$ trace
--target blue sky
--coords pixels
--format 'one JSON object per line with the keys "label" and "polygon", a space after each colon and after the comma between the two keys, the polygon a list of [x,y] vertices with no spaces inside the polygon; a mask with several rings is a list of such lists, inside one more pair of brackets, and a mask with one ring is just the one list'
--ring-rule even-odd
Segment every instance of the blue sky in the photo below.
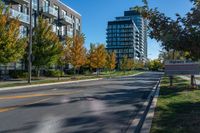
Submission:
{"label": "blue sky", "polygon": [[[106,44],[106,32],[107,22],[110,20],[114,20],[115,17],[123,15],[123,11],[127,10],[131,7],[138,5],[142,5],[142,0],[61,0],[61,1],[77,11],[82,15],[82,31],[86,36],[86,40],[85,45],[88,49],[90,43],[102,43]],[[192,6],[192,4],[188,1],[190,0],[149,0],[149,6],[152,7],[157,7],[160,11],[173,18],[175,17],[175,13],[178,13],[182,15],[189,11]],[[159,52],[161,49],[159,43],[154,40],[148,39],[148,58],[154,59],[158,57]]]}

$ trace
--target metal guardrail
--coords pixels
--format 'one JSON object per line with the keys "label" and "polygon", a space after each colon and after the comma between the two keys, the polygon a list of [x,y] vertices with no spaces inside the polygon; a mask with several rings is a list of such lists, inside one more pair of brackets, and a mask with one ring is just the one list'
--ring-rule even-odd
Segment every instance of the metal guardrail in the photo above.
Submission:
{"label": "metal guardrail", "polygon": [[56,17],[58,16],[58,11],[52,7],[48,6],[43,6],[42,8],[43,12],[48,13]]}
{"label": "metal guardrail", "polygon": [[29,15],[26,14],[15,10],[11,8],[10,7],[9,11],[11,15],[11,17],[16,18],[17,18],[21,21],[28,24],[30,23],[30,19]]}

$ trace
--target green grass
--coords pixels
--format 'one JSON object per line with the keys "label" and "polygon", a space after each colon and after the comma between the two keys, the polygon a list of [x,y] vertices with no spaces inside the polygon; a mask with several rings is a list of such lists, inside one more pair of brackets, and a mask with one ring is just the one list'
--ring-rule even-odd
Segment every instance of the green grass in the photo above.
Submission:
{"label": "green grass", "polygon": [[152,125],[151,132],[152,133],[199,133],[200,131],[200,90],[195,90],[190,88],[189,85],[189,81],[183,80],[179,78],[176,77],[174,83],[174,87],[169,87],[169,82],[168,78],[164,77],[161,82],[161,87],[160,94],[155,112],[155,114]]}
{"label": "green grass", "polygon": [[104,77],[110,77],[110,73],[111,75],[111,77],[123,76],[132,75],[142,72],[140,71],[126,71],[125,73],[122,71],[114,71],[116,72],[112,71],[114,72],[101,72],[101,76]]}
{"label": "green grass", "polygon": [[[102,73],[98,76],[94,75],[76,75],[74,79],[74,76],[70,76],[64,77],[59,80],[57,79],[59,78],[46,78],[45,80],[44,76],[42,79],[38,80],[32,80],[32,85],[38,84],[53,83],[61,82],[70,81],[80,80],[87,79],[102,78],[106,78],[110,77],[110,76],[109,72],[100,72]],[[136,74],[142,72],[140,71],[130,71],[124,72],[126,73],[119,71],[115,71],[117,72],[111,72],[111,77],[125,76],[130,75]],[[29,84],[25,82],[21,83],[20,82],[14,83],[11,82],[9,83],[0,82],[0,88],[6,87],[10,87],[21,86],[27,85]],[[25,81],[25,79],[20,79],[23,81]]]}

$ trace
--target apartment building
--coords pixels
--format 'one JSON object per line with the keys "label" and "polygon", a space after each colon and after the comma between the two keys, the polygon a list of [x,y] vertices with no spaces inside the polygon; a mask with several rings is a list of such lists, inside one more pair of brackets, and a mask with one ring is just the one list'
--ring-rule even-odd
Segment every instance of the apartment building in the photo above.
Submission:
{"label": "apartment building", "polygon": [[[77,12],[59,0],[32,0],[32,19],[33,17],[32,26],[36,26],[37,22],[38,16],[42,15],[43,19],[44,19],[48,20],[51,25],[52,23],[52,29],[59,37],[62,42],[66,36],[72,36],[77,33],[81,32],[81,15]],[[28,36],[30,24],[30,17],[29,13],[30,9],[30,0],[3,0],[6,6],[10,6],[10,11],[11,17],[16,18],[18,18],[21,23],[20,30],[20,35],[21,37],[26,36]],[[16,69],[20,70],[25,68],[24,67],[23,63],[19,62],[20,63],[12,63],[8,66],[8,70]],[[0,70],[4,70],[5,66],[1,65],[0,66]]]}
{"label": "apartment building", "polygon": [[130,10],[124,12],[124,16],[116,17],[117,18],[113,21],[109,21],[108,23],[107,30],[107,50],[110,52],[115,52],[116,54],[118,64],[119,66],[120,61],[125,55],[132,59],[145,60],[147,59],[147,23],[145,19],[137,12],[134,10],[130,8]]}

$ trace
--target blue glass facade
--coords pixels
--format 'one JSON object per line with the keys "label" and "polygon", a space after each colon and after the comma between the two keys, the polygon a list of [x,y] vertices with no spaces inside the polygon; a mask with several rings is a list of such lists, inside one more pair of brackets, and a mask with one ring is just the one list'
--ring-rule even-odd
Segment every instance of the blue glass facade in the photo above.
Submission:
{"label": "blue glass facade", "polygon": [[128,56],[128,58],[144,60],[146,60],[147,56],[147,37],[146,33],[147,33],[146,25],[146,21],[140,14],[135,11],[130,9],[129,11],[125,11],[124,14],[124,16],[120,17],[116,17],[116,20],[108,22],[107,31],[107,50],[110,52],[114,52],[116,53],[118,64],[124,55]]}

